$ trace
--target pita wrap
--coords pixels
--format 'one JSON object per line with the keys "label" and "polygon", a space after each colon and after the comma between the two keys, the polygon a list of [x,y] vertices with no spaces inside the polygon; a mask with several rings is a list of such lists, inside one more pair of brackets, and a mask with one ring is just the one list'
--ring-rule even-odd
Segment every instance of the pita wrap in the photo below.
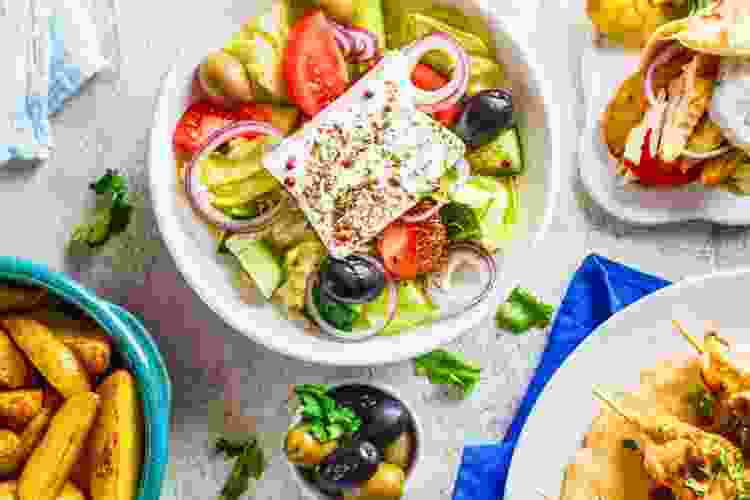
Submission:
{"label": "pita wrap", "polygon": [[[655,67],[652,79],[652,91],[656,97],[664,89],[670,93],[669,104],[657,121],[665,125],[659,136],[663,140],[659,156],[673,171],[678,168],[684,172],[700,163],[688,160],[682,154],[688,147],[692,152],[703,153],[715,150],[728,140],[737,147],[743,147],[721,121],[717,122],[712,107],[716,82],[724,72],[721,56],[727,61],[739,61],[744,56],[750,57],[750,0],[720,0],[692,16],[664,24],[653,33],[642,52],[637,71],[622,83],[603,113],[600,125],[602,138],[618,173],[628,170],[621,166],[631,130],[642,125],[649,105],[643,87],[647,72],[657,58],[672,46],[671,59]],[[721,182],[727,178],[726,172],[722,171]]]}

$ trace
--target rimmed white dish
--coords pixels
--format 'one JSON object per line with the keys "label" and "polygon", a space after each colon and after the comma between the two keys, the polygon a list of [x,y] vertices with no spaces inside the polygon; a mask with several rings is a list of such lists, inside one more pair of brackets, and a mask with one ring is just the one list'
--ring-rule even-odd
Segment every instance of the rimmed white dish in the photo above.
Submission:
{"label": "rimmed white dish", "polygon": [[[533,47],[526,43],[526,34],[491,13],[489,1],[481,0],[439,0],[444,4],[458,6],[467,12],[487,19],[496,40],[497,55],[506,68],[516,102],[527,162],[527,170],[521,181],[521,209],[515,237],[500,260],[500,277],[498,289],[489,300],[458,317],[433,323],[395,337],[376,337],[363,342],[344,344],[322,336],[313,336],[283,318],[272,305],[251,306],[242,300],[239,292],[232,284],[232,271],[215,253],[215,241],[204,223],[195,214],[180,190],[171,143],[173,130],[186,105],[194,68],[211,47],[184,54],[164,77],[156,105],[150,140],[149,163],[151,194],[159,228],[169,250],[185,279],[207,305],[232,327],[260,344],[289,356],[319,364],[356,366],[385,364],[409,359],[450,341],[478,324],[499,301],[509,284],[504,279],[503,262],[524,260],[514,256],[532,249],[544,236],[550,223],[560,184],[560,161],[563,156],[559,133],[561,129],[561,101],[556,99],[552,80],[545,74]],[[239,28],[239,23],[226,27],[224,38],[213,45],[219,47]]]}
{"label": "rimmed white dish", "polygon": [[601,117],[608,103],[621,83],[635,70],[639,59],[637,55],[623,53],[620,49],[591,47],[583,51],[581,73],[586,94],[586,124],[579,142],[579,170],[583,184],[594,200],[607,212],[630,223],[642,225],[656,225],[697,220],[729,225],[750,225],[750,197],[741,197],[726,191],[695,188],[653,190],[631,189],[622,189],[621,178],[615,175],[615,163],[609,158],[606,146],[602,142],[600,133]]}
{"label": "rimmed white dish", "polygon": [[638,387],[640,371],[654,366],[663,359],[695,355],[695,350],[673,329],[672,320],[677,319],[694,335],[702,337],[706,321],[716,321],[723,336],[740,344],[744,342],[749,322],[745,297],[750,287],[750,268],[736,271],[724,272],[688,279],[658,291],[612,316],[584,341],[565,361],[542,392],[524,427],[511,463],[505,494],[505,499],[538,498],[537,489],[555,498],[559,495],[565,468],[582,444],[583,439],[600,407],[591,393],[593,384],[608,391],[626,391]]}

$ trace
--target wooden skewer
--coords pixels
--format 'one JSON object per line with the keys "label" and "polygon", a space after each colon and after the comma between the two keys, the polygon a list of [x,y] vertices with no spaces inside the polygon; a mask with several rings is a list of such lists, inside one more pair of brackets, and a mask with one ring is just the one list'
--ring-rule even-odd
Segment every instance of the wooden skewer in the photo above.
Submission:
{"label": "wooden skewer", "polygon": [[613,399],[595,387],[591,390],[595,396],[610,407],[613,411],[629,422],[639,426],[639,424],[637,421],[620,407]]}
{"label": "wooden skewer", "polygon": [[705,351],[703,347],[677,320],[673,320],[672,322],[676,329],[699,353],[703,354]]}

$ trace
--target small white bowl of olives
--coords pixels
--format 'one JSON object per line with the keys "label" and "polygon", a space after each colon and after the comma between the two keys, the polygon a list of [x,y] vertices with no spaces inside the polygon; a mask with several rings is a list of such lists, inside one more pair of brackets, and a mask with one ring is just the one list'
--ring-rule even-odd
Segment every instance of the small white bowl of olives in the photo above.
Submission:
{"label": "small white bowl of olives", "polygon": [[[392,388],[381,385],[348,383],[328,386],[296,386],[314,388],[313,393],[297,392],[302,405],[285,437],[284,450],[291,473],[306,498],[313,500],[398,500],[407,498],[409,479],[413,477],[421,454],[422,428],[412,408]],[[314,391],[320,391],[329,401],[322,401]],[[318,418],[318,406],[327,416],[322,419]],[[355,415],[354,424],[346,421],[348,416]],[[332,412],[332,402],[336,405]],[[343,425],[336,424],[340,419]]]}

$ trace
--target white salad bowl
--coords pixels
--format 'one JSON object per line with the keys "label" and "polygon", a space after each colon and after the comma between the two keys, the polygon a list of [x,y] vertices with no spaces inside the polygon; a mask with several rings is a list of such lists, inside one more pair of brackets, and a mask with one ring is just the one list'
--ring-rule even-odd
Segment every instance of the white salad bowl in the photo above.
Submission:
{"label": "white salad bowl", "polygon": [[[533,47],[527,43],[523,26],[511,25],[492,12],[488,0],[437,0],[442,4],[458,7],[472,15],[477,15],[487,20],[495,39],[497,55],[505,68],[513,95],[525,158],[526,170],[520,181],[520,202],[519,221],[514,230],[514,238],[498,256],[500,274],[494,291],[487,300],[462,315],[428,324],[397,336],[377,336],[358,343],[342,343],[325,336],[314,336],[287,319],[272,304],[250,305],[242,300],[240,292],[234,285],[234,271],[216,251],[216,242],[205,223],[194,213],[182,190],[176,171],[172,142],[173,131],[188,102],[194,69],[208,51],[221,46],[239,29],[240,23],[225,28],[223,39],[198,51],[186,50],[164,77],[155,108],[154,121],[150,137],[149,164],[151,193],[159,228],[169,250],[183,276],[204,302],[231,326],[262,345],[286,355],[307,361],[330,365],[349,366],[378,365],[406,360],[430,351],[478,325],[501,300],[510,283],[506,278],[503,263],[524,261],[523,256],[543,238],[550,223],[560,184],[560,163],[563,156],[560,136],[562,129],[560,99],[554,99],[553,81],[543,71]],[[247,12],[248,17],[259,12]]]}

